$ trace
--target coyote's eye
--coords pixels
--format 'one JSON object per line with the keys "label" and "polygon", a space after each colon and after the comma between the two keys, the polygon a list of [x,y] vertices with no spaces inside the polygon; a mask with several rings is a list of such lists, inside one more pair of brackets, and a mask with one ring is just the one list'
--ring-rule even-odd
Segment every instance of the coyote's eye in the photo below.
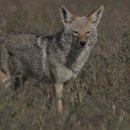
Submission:
{"label": "coyote's eye", "polygon": [[73,31],[73,36],[78,36],[80,34],[76,31]]}
{"label": "coyote's eye", "polygon": [[85,35],[89,37],[91,34],[90,30],[89,32],[88,30],[86,33],[87,34]]}

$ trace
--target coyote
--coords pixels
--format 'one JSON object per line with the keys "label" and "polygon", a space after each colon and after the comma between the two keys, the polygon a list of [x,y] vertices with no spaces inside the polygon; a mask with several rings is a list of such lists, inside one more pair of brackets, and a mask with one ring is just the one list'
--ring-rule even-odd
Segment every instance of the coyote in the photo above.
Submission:
{"label": "coyote", "polygon": [[76,78],[82,68],[87,60],[89,56],[91,51],[95,44],[97,40],[97,26],[100,21],[104,8],[102,4],[101,6],[88,15],[86,16],[78,17],[72,14],[66,7],[62,6],[60,9],[60,13],[61,17],[64,27],[61,31],[55,34],[50,36],[30,34],[20,33],[22,34],[14,33],[10,33],[1,35],[0,40],[0,76],[2,83],[8,80],[13,82],[17,80],[17,75],[21,75],[23,79],[31,77],[44,82],[45,78],[43,77],[47,77],[53,84],[55,88],[55,92],[57,99],[57,109],[59,112],[63,112],[62,95],[63,87],[66,82],[73,78]]}

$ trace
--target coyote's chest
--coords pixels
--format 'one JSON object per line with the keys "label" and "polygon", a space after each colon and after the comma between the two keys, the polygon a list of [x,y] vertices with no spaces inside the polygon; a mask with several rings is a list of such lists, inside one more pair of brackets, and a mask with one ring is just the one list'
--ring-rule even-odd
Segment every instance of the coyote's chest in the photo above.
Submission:
{"label": "coyote's chest", "polygon": [[72,69],[72,76],[75,78],[77,76],[81,69],[84,65],[88,58],[90,53],[90,49],[87,49],[82,51],[77,55],[76,56],[72,54],[73,55],[69,57],[67,62],[67,66],[71,71]]}

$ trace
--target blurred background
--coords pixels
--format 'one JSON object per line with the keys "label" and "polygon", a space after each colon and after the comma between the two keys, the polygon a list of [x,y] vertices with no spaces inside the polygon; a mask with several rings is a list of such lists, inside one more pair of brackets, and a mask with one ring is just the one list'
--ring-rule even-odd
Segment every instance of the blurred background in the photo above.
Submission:
{"label": "blurred background", "polygon": [[10,89],[0,85],[0,130],[130,130],[130,1],[128,0],[56,0],[0,0],[0,34],[11,32],[23,32],[41,34],[52,34],[58,31],[62,28],[61,19],[59,13],[59,9],[61,4],[65,5],[73,14],[81,16],[83,15],[87,15],[101,4],[105,5],[104,13],[98,28],[98,32],[99,36],[98,41],[88,61],[76,80],[72,81],[65,86],[64,91],[64,101],[65,109],[63,114],[58,114],[55,109],[55,101],[52,103],[52,94],[53,96],[52,86],[40,85],[36,83],[31,79],[25,83],[26,84],[13,92]]}

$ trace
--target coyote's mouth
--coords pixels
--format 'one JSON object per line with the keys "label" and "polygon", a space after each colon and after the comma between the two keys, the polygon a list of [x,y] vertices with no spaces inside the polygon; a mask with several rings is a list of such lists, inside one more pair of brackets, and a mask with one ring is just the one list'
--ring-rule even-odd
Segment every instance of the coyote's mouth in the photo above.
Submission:
{"label": "coyote's mouth", "polygon": [[85,49],[87,47],[85,46],[80,46],[80,49]]}

